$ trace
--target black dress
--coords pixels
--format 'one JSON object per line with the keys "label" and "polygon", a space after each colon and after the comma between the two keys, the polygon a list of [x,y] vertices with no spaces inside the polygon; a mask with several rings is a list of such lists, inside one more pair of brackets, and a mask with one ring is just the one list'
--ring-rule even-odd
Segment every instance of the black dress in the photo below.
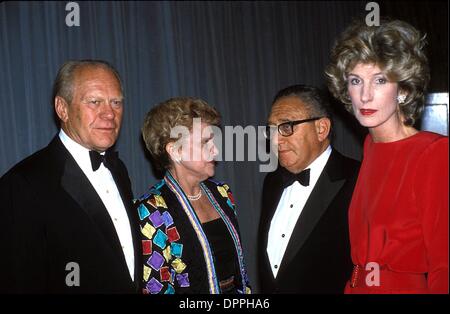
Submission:
{"label": "black dress", "polygon": [[229,233],[223,221],[219,218],[202,224],[204,230],[211,246],[215,260],[215,265],[220,287],[223,294],[228,294],[237,293],[236,288],[236,280],[238,271],[236,251]]}

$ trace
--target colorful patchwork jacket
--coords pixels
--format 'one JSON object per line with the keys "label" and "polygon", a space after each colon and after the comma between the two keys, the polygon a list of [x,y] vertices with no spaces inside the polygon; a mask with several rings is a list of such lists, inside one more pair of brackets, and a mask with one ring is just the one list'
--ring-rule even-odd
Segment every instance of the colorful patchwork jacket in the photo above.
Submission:
{"label": "colorful patchwork jacket", "polygon": [[[168,171],[164,178],[134,203],[139,214],[142,237],[143,257],[143,293],[158,294],[190,293],[199,294],[217,294],[221,293],[214,263],[215,259],[210,245],[199,220],[186,196],[177,182]],[[216,182],[212,180],[207,180],[201,183],[201,188],[223,220],[233,240],[236,250],[238,274],[238,293],[250,293],[250,289],[245,268],[242,248],[233,198],[228,185]]]}

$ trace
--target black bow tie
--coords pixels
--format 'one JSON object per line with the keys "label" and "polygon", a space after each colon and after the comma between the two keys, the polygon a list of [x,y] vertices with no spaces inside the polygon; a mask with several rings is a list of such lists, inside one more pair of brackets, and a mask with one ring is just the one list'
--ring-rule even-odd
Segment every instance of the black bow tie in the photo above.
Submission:
{"label": "black bow tie", "polygon": [[285,188],[289,186],[295,182],[296,181],[298,181],[301,185],[305,186],[309,186],[310,174],[310,170],[309,168],[304,170],[297,174],[292,173],[287,170],[283,168],[282,176],[283,182],[283,187]]}
{"label": "black bow tie", "polygon": [[108,168],[108,169],[112,171],[116,164],[118,159],[118,154],[116,151],[108,150],[103,155],[99,153],[96,151],[89,151],[90,158],[93,171],[97,171],[100,166],[103,161],[104,166]]}

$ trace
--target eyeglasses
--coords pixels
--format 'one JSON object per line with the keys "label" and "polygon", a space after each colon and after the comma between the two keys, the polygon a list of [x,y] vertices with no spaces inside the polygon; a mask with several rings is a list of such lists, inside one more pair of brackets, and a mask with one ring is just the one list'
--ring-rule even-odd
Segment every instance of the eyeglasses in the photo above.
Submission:
{"label": "eyeglasses", "polygon": [[278,125],[268,125],[266,126],[264,131],[264,135],[266,139],[270,139],[271,133],[272,135],[274,131],[270,132],[276,128],[277,128],[279,134],[285,137],[291,136],[294,132],[294,126],[300,124],[317,120],[322,118],[324,117],[313,117],[315,118],[310,118],[301,120],[291,121],[285,122]]}

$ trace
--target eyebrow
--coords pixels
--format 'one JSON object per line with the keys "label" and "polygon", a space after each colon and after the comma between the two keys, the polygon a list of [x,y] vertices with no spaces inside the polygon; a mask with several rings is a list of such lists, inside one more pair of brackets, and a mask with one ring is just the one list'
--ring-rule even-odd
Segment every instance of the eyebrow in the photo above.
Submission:
{"label": "eyebrow", "polygon": [[[100,99],[104,100],[105,98],[102,96],[93,94],[89,95],[89,94],[84,96],[83,95],[82,100],[86,100],[94,98],[96,99]],[[120,96],[116,97],[110,98],[110,100],[117,100],[124,101],[125,98],[123,96]]]}
{"label": "eyebrow", "polygon": [[292,121],[299,120],[296,118],[282,118],[284,119],[279,119],[279,123],[274,123],[273,121],[273,124],[270,120],[267,122],[270,126],[271,123],[273,125],[280,124]]}
{"label": "eyebrow", "polygon": [[[355,76],[359,78],[362,78],[358,75],[353,73],[349,73],[348,76]],[[380,72],[373,74],[372,76],[382,75],[386,75],[384,73]]]}

